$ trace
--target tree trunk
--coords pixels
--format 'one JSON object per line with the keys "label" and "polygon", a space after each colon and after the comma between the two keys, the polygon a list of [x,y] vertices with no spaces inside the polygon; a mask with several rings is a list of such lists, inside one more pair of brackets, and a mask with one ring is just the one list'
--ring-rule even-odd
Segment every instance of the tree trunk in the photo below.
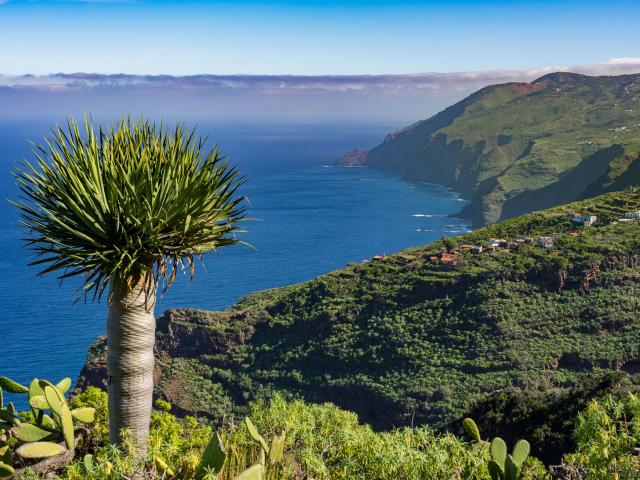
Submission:
{"label": "tree trunk", "polygon": [[107,331],[108,354],[107,358],[108,380],[108,395],[110,442],[119,445],[122,441],[122,430],[127,429],[130,433],[130,438],[136,446],[140,457],[146,456],[147,443],[152,405],[155,331],[154,305],[155,301],[155,286],[144,281],[127,288],[111,285]]}

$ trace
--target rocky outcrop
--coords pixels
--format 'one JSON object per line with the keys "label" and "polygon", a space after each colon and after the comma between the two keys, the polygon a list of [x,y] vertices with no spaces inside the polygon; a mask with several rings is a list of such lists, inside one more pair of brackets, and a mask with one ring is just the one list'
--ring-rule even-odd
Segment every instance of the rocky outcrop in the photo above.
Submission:
{"label": "rocky outcrop", "polygon": [[157,328],[158,336],[156,348],[169,356],[178,355],[185,357],[195,357],[205,354],[225,353],[236,346],[245,342],[255,331],[254,324],[260,322],[260,315],[253,312],[236,311],[218,312],[213,312],[194,309],[170,309],[157,319]]}
{"label": "rocky outcrop", "polygon": [[335,167],[336,166],[350,167],[357,166],[362,166],[366,164],[368,154],[366,150],[360,149],[354,149],[346,153],[339,159],[334,162]]}
{"label": "rocky outcrop", "polygon": [[[156,319],[156,342],[155,349],[157,358],[168,357],[196,358],[201,356],[228,353],[244,343],[254,334],[256,325],[268,321],[269,317],[265,311],[250,311],[232,310],[224,312],[214,312],[195,309],[184,308],[182,309],[169,309]],[[106,336],[100,336],[89,348],[87,360],[81,371],[76,388],[80,390],[93,386],[106,389],[107,383],[106,355],[107,351]],[[162,375],[162,361],[156,365],[155,377],[159,379]]]}

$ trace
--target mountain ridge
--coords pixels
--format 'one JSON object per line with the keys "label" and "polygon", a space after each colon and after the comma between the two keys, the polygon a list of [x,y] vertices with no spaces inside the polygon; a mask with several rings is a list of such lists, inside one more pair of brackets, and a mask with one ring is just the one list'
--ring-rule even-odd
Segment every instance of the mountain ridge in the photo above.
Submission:
{"label": "mountain ridge", "polygon": [[[529,83],[513,82],[485,87],[431,117],[390,133],[381,144],[362,155],[360,164],[380,169],[400,172],[405,179],[440,184],[456,190],[471,202],[459,215],[473,220],[474,226],[481,226],[531,211],[531,204],[542,209],[626,187],[640,181],[640,74],[595,77],[567,72],[555,72],[541,77]],[[571,186],[572,196],[568,195],[562,184]]]}

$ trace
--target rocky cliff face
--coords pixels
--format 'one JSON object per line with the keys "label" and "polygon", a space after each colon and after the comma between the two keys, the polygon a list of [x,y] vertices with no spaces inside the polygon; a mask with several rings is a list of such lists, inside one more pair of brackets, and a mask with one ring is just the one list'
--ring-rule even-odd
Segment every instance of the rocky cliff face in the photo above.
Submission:
{"label": "rocky cliff face", "polygon": [[554,73],[529,83],[512,83],[486,87],[430,118],[388,135],[382,144],[367,152],[366,165],[376,168],[400,171],[406,178],[440,184],[456,189],[472,202],[461,214],[480,226],[525,213],[624,188],[640,181],[640,75],[596,77],[567,73]]}

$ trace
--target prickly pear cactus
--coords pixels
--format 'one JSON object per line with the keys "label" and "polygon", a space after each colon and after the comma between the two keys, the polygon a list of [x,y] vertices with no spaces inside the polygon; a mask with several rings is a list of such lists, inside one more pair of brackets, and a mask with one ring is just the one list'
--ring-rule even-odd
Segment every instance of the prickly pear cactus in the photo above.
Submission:
{"label": "prickly pear cactus", "polygon": [[470,437],[475,441],[479,443],[482,441],[478,427],[474,420],[470,418],[465,418],[463,421],[463,428],[466,433]]}
{"label": "prickly pear cactus", "polygon": [[491,460],[489,461],[488,468],[492,480],[517,480],[519,475],[520,468],[527,458],[530,451],[530,444],[525,440],[519,440],[514,447],[512,454],[508,456],[506,443],[500,438],[496,436],[491,443],[490,450]]}
{"label": "prickly pear cactus", "polygon": [[[26,387],[6,377],[0,377],[0,435],[7,435],[16,439],[19,444],[13,453],[24,460],[35,460],[63,454],[68,450],[74,449],[74,430],[81,425],[95,422],[95,409],[86,407],[70,410],[66,400],[65,395],[71,385],[71,378],[66,378],[55,384],[45,380],[35,379]],[[23,422],[11,403],[5,406],[2,397],[2,390],[19,394],[27,394],[34,420],[33,422]],[[14,469],[9,463],[11,457],[8,445],[0,446],[0,478],[12,475]],[[74,426],[74,421],[80,422]]]}
{"label": "prickly pear cactus", "polygon": [[220,435],[217,432],[211,439],[204,451],[199,464],[195,472],[194,478],[197,480],[201,480],[205,476],[207,472],[211,472],[218,473],[222,468],[226,459],[226,455]]}
{"label": "prickly pear cactus", "polygon": [[285,443],[285,434],[284,432],[280,435],[274,435],[272,439],[268,457],[269,457],[269,464],[273,465],[282,461]]}
{"label": "prickly pear cactus", "polygon": [[530,444],[525,440],[519,440],[514,447],[512,455],[514,463],[517,467],[521,467],[526,460],[529,455],[530,451]]}
{"label": "prickly pear cactus", "polygon": [[255,441],[259,442],[265,452],[269,452],[269,448],[266,442],[262,436],[258,433],[257,429],[249,417],[245,417],[245,422],[250,435]]}
{"label": "prickly pear cactus", "polygon": [[246,470],[242,473],[240,475],[236,476],[234,480],[261,480],[264,478],[265,468],[263,465],[258,464],[253,466]]}
{"label": "prickly pear cactus", "polygon": [[15,471],[12,466],[0,461],[0,478],[7,478],[11,476],[15,473]]}
{"label": "prickly pear cactus", "polygon": [[44,458],[59,455],[66,451],[65,447],[57,443],[49,442],[31,442],[23,445],[16,449],[16,454],[25,459],[33,459]]}
{"label": "prickly pear cactus", "polygon": [[490,451],[493,462],[494,460],[503,469],[507,454],[507,447],[505,442],[499,437],[495,437],[491,443]]}
{"label": "prickly pear cactus", "polygon": [[28,388],[6,377],[0,377],[0,387],[6,391],[12,393],[28,393]]}

